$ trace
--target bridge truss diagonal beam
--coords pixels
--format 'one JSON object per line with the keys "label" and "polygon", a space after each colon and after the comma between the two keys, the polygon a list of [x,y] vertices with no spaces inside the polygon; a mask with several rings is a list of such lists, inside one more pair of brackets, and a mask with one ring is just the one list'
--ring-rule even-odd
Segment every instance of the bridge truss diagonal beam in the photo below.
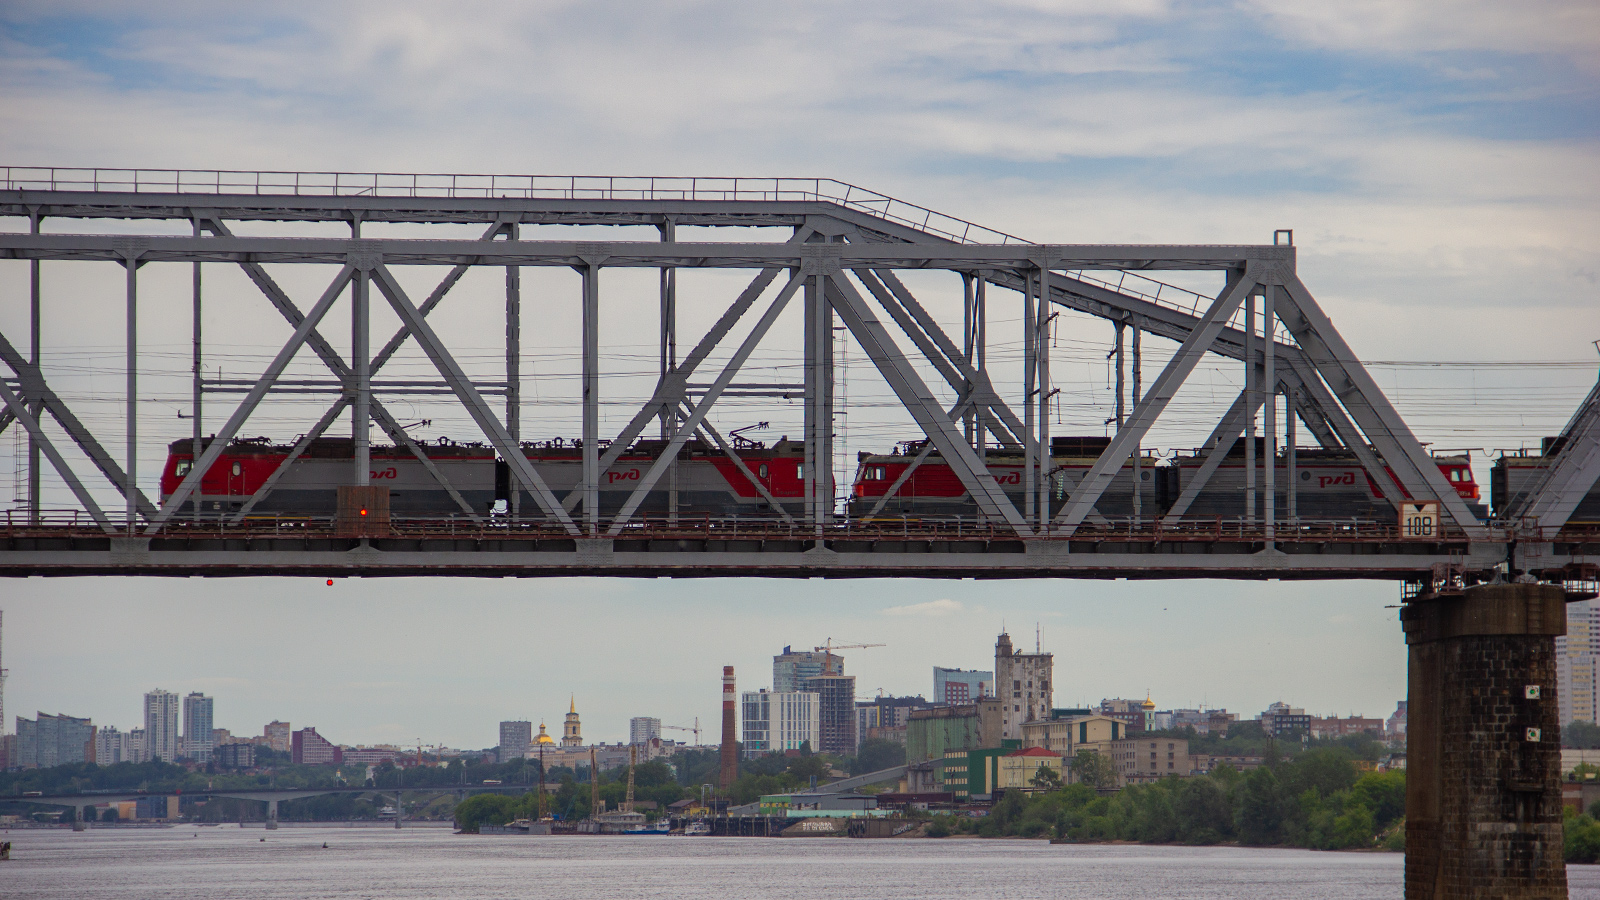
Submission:
{"label": "bridge truss diagonal beam", "polygon": [[[408,449],[428,474],[475,523],[483,519],[463,498],[436,464],[376,398],[368,398],[367,411],[395,441]],[[253,262],[240,262],[241,268],[280,314],[294,327],[305,318],[293,301],[261,265]],[[352,406],[357,387],[352,369],[317,329],[313,328],[306,342],[344,387],[344,397],[335,406]],[[282,462],[268,479],[233,518],[234,522],[243,521],[245,515],[272,492],[281,476],[315,439],[331,426],[333,419],[326,415]],[[463,262],[454,267],[428,296],[419,310],[424,317],[436,307],[471,266]],[[368,381],[388,362],[410,335],[410,327],[402,325],[367,368]],[[207,228],[220,237],[234,236],[223,221],[213,217],[205,220]],[[488,242],[504,228],[498,221],[480,239]]]}
{"label": "bridge truss diagonal beam", "polygon": [[380,262],[372,268],[373,280],[402,321],[406,323],[440,374],[450,385],[458,399],[524,485],[529,486],[536,502],[549,517],[560,524],[571,534],[576,535],[580,530],[517,445],[513,443],[505,428],[489,409],[484,400],[385,265]]}
{"label": "bridge truss diagonal beam", "polygon": [[1201,326],[1191,333],[1157,378],[1128,421],[1092,465],[1055,519],[1069,537],[1082,523],[1150,427],[1165,409],[1214,340],[1217,334],[1257,283],[1256,269],[1252,266],[1233,274],[1202,320]]}
{"label": "bridge truss diagonal beam", "polygon": [[801,270],[794,275],[778,294],[693,409],[691,413],[642,477],[627,499],[608,532],[611,537],[619,534],[661,476],[676,457],[689,436],[700,427],[711,408],[767,333],[807,277]]}
{"label": "bridge truss diagonal beam", "polygon": [[1566,524],[1578,506],[1600,480],[1600,382],[1587,396],[1560,435],[1561,445],[1546,462],[1544,471],[1531,490],[1524,495],[1510,513],[1512,520],[1522,519],[1545,534],[1553,534]]}
{"label": "bridge truss diagonal beam", "polygon": [[0,400],[3,400],[8,415],[20,423],[66,483],[74,495],[84,506],[96,523],[108,533],[114,529],[105,513],[88,492],[45,433],[22,399],[5,383],[4,379],[0,379]]}
{"label": "bridge truss diagonal beam", "polygon": [[861,296],[838,269],[828,273],[828,280],[838,292],[834,307],[855,339],[905,407],[974,499],[980,511],[995,520],[1004,521],[1020,535],[1031,534],[1031,528],[954,424]]}
{"label": "bridge truss diagonal beam", "polygon": [[157,531],[189,497],[249,416],[254,411],[273,383],[279,376],[355,275],[356,269],[347,263],[340,270],[312,310],[302,321],[221,429],[214,437],[179,485],[150,522],[145,533]]}
{"label": "bridge truss diagonal beam", "polygon": [[[19,395],[23,401],[37,403],[54,418],[72,441],[94,464],[113,488],[126,499],[128,480],[124,471],[68,406],[51,388],[40,371],[19,352],[4,334],[0,332],[0,359],[17,374],[19,381]],[[134,493],[139,514],[147,519],[156,513],[156,508],[143,492],[135,488]]]}
{"label": "bridge truss diagonal beam", "polygon": [[986,374],[976,370],[904,285],[888,270],[854,269],[853,274],[867,288],[946,381],[961,396],[971,396],[987,415],[981,417],[997,440],[1012,446],[1026,446],[1031,439],[1021,420],[999,396]]}
{"label": "bridge truss diagonal beam", "polygon": [[1279,316],[1364,433],[1412,499],[1435,499],[1465,533],[1481,541],[1488,534],[1390,403],[1299,278],[1291,273],[1282,278],[1285,298]]}
{"label": "bridge truss diagonal beam", "polygon": [[[776,267],[762,268],[678,366],[659,380],[651,398],[630,420],[613,441],[598,462],[599,475],[603,476],[643,432],[650,422],[664,413],[670,413],[676,405],[686,399],[688,381],[698,368],[767,289],[783,269]],[[787,243],[794,244],[803,243],[815,233],[809,228],[800,228]],[[563,499],[563,508],[570,512],[582,498],[575,490]]]}

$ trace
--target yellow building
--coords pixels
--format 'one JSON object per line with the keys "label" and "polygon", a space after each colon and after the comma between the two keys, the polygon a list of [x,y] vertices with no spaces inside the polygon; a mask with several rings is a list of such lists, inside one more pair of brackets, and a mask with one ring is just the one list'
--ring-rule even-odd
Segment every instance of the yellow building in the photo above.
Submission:
{"label": "yellow building", "polygon": [[1097,749],[1099,744],[1123,739],[1126,735],[1124,723],[1111,717],[1096,715],[1089,715],[1025,723],[1023,729],[1023,747],[1041,747],[1057,753],[1070,761],[1080,749]]}
{"label": "yellow building", "polygon": [[1061,754],[1039,747],[1028,747],[998,758],[998,769],[995,787],[1004,790],[1034,791],[1040,789],[1033,783],[1041,770],[1050,770],[1059,781],[1063,778],[1063,760]]}

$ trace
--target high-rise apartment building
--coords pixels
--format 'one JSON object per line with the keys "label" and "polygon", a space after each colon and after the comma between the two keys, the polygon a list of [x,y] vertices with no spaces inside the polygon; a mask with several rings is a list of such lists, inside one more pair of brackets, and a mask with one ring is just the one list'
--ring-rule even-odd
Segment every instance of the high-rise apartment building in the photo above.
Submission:
{"label": "high-rise apartment building", "polygon": [[16,717],[16,741],[19,766],[25,768],[42,768],[71,763],[85,762],[94,751],[95,730],[90,720],[63,715],[51,715],[40,712],[34,720]]}
{"label": "high-rise apartment building", "polygon": [[820,720],[820,696],[813,692],[770,692],[765,689],[741,694],[742,730],[742,755],[747,758],[759,756],[767,753],[806,749],[818,750],[821,743]]}
{"label": "high-rise apartment building", "polygon": [[1053,701],[1053,654],[1041,652],[1030,654],[1016,652],[1007,633],[1002,633],[997,640],[995,655],[995,695],[1002,701],[1002,739],[1020,741],[1023,737],[1023,725],[1029,722],[1049,719]]}
{"label": "high-rise apartment building", "polygon": [[994,672],[940,667],[936,666],[932,668],[934,682],[932,702],[936,704],[957,705],[970,703],[984,696],[992,696],[994,692]]}
{"label": "high-rise apartment building", "polygon": [[1555,638],[1557,678],[1557,696],[1562,726],[1574,721],[1600,721],[1600,601],[1591,600],[1566,604],[1567,634]]}
{"label": "high-rise apartment building", "polygon": [[210,761],[213,750],[213,699],[198,692],[192,692],[183,699],[183,754],[197,763],[204,764]]}
{"label": "high-rise apartment building", "polygon": [[130,734],[121,732],[115,726],[103,726],[96,731],[94,739],[94,762],[102,766],[109,766],[124,762],[133,762]]}
{"label": "high-rise apartment building", "polygon": [[127,761],[137,763],[145,762],[150,760],[146,728],[132,728],[127,734],[126,750]]}
{"label": "high-rise apartment building", "polygon": [[276,720],[264,726],[263,735],[266,746],[274,751],[291,752],[291,726],[289,722],[277,721]]}
{"label": "high-rise apartment building", "polygon": [[179,756],[179,733],[180,697],[175,693],[157,689],[144,695],[144,728],[146,737],[147,759],[172,762]]}
{"label": "high-rise apartment building", "polygon": [[803,682],[811,678],[827,675],[843,675],[844,663],[842,656],[821,651],[793,651],[790,646],[785,646],[782,654],[773,657],[773,693],[785,693],[803,690]]}
{"label": "high-rise apartment building", "polygon": [[502,721],[499,725],[499,742],[496,760],[501,763],[523,758],[527,751],[532,745],[532,725],[530,721]]}
{"label": "high-rise apartment building", "polygon": [[855,676],[833,675],[821,675],[804,680],[801,686],[804,691],[818,694],[819,724],[819,743],[813,747],[818,751],[843,756],[854,755],[858,746],[856,729],[857,723],[855,708]]}
{"label": "high-rise apartment building", "polygon": [[633,717],[630,721],[630,738],[629,743],[635,745],[645,745],[661,737],[662,726],[660,718],[646,717]]}

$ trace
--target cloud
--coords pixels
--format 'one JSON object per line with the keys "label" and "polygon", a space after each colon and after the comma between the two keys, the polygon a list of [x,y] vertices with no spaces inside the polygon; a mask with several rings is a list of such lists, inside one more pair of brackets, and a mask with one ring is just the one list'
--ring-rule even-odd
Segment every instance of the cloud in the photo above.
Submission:
{"label": "cloud", "polygon": [[950,599],[938,599],[921,603],[890,607],[883,610],[883,615],[902,616],[945,617],[954,615],[964,611],[964,605],[958,601]]}

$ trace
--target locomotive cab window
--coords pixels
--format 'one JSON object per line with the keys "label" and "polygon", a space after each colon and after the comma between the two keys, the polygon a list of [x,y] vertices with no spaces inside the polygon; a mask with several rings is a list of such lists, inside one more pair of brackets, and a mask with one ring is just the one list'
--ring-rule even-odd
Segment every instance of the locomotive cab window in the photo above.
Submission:
{"label": "locomotive cab window", "polygon": [[231,475],[236,477],[242,475],[242,467],[240,462],[232,462]]}
{"label": "locomotive cab window", "polygon": [[192,467],[192,463],[189,461],[178,461],[175,467],[175,475],[180,476],[184,476],[188,474]]}
{"label": "locomotive cab window", "polygon": [[804,463],[798,463],[796,466],[796,478],[802,480],[805,478],[804,467]]}
{"label": "locomotive cab window", "polygon": [[759,466],[758,473],[759,477],[763,479],[768,478],[768,465],[764,463]]}

